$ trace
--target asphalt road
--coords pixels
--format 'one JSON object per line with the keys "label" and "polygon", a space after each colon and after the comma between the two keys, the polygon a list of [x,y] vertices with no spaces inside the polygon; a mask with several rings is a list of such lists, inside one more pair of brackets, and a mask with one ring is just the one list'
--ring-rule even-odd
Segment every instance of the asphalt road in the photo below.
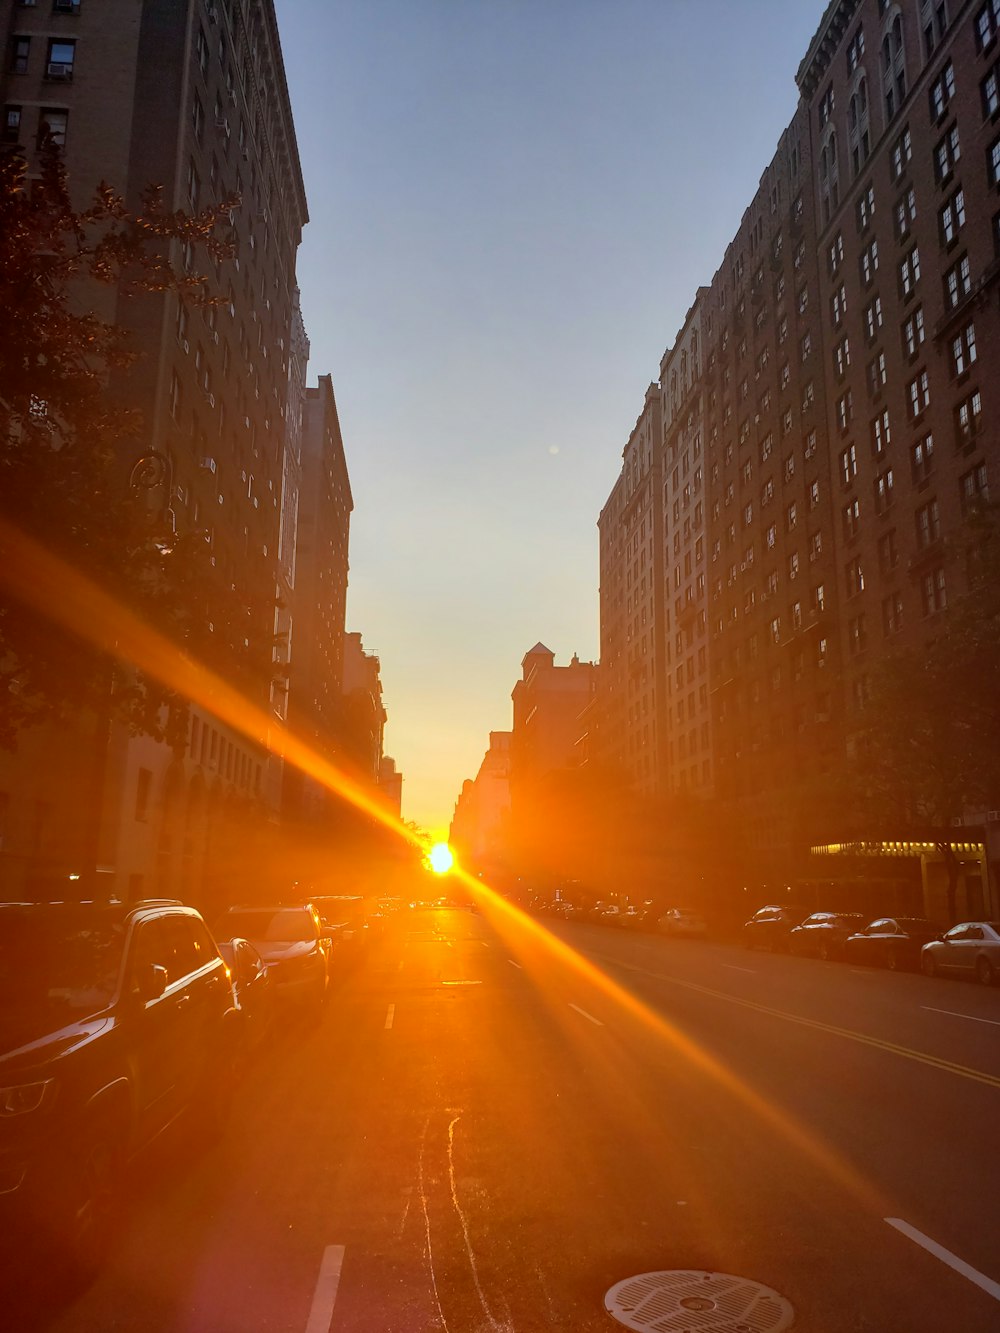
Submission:
{"label": "asphalt road", "polygon": [[128,1218],[106,1271],[74,1302],[45,1303],[45,1279],[0,1313],[2,1328],[163,1333],[519,1333],[615,1329],[603,1301],[612,1285],[632,1275],[671,1269],[721,1271],[763,1283],[790,1301],[799,1333],[984,1333],[1000,1329],[1000,1185],[996,1141],[1000,1115],[1000,990],[577,925],[530,921],[495,905],[482,912],[410,909],[396,916],[363,965],[340,985],[321,1027],[294,1026],[258,1060],[221,1147],[200,1155],[182,1134],[150,1155],[136,1174]]}

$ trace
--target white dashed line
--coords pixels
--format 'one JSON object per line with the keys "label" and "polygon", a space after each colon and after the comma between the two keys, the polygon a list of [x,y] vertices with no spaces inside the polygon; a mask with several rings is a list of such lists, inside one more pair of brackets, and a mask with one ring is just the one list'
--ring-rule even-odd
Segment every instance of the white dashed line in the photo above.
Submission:
{"label": "white dashed line", "polygon": [[325,1248],[305,1333],[328,1333],[337,1297],[345,1249],[344,1245],[330,1245]]}
{"label": "white dashed line", "polygon": [[602,1021],[596,1018],[583,1009],[569,1001],[569,1007],[588,1020],[595,1025],[602,1026],[604,1025]]}
{"label": "white dashed line", "polygon": [[961,1018],[992,1025],[1000,1026],[1000,1022],[975,1016],[968,1015],[955,1011],[949,1011],[925,1005],[920,1007],[928,1011]]}
{"label": "white dashed line", "polygon": [[1000,1301],[1000,1284],[982,1274],[955,1255],[901,1219],[895,1218],[884,1218],[887,1223],[964,1277],[996,1300]]}
{"label": "white dashed line", "polygon": [[520,970],[523,970],[521,965],[512,959],[508,959],[509,964]]}
{"label": "white dashed line", "polygon": [[385,1022],[385,1029],[388,1030],[392,1028],[394,1019],[395,1005],[391,1003],[388,1006]]}
{"label": "white dashed line", "polygon": [[757,973],[756,969],[751,969],[736,965],[722,963],[724,964],[721,965],[732,970],[737,970],[741,972],[756,975]]}

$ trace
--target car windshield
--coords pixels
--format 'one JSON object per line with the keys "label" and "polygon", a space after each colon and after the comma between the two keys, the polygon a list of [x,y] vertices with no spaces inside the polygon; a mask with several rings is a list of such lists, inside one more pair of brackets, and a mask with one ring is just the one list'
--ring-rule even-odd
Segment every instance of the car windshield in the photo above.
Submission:
{"label": "car windshield", "polygon": [[46,904],[26,906],[3,906],[0,911],[0,1049],[12,1049],[56,1031],[72,1021],[85,1018],[106,1008],[115,997],[121,966],[125,934],[120,912],[102,912],[99,908]]}
{"label": "car windshield", "polygon": [[362,898],[315,897],[312,904],[318,912],[323,923],[329,925],[347,925],[360,923],[363,917],[363,902]]}
{"label": "car windshield", "polygon": [[317,930],[315,920],[310,912],[304,909],[247,909],[228,912],[223,919],[221,932],[229,931],[232,936],[241,936],[251,941],[280,942],[291,942],[317,939]]}

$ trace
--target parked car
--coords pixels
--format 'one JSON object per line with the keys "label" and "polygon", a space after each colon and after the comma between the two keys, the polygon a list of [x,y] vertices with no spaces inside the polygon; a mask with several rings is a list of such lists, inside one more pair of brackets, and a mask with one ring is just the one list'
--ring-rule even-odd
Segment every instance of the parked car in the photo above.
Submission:
{"label": "parked car", "polygon": [[926,975],[933,976],[938,973],[964,976],[975,979],[984,985],[992,985],[1000,973],[1000,922],[977,921],[957,924],[947,931],[938,939],[925,944],[920,953],[921,966]]}
{"label": "parked car", "polygon": [[249,941],[238,937],[218,942],[219,951],[229,971],[238,1010],[242,1052],[245,1056],[257,1049],[267,1038],[272,1030],[274,1018],[274,987],[273,980],[261,956]]}
{"label": "parked car", "polygon": [[319,915],[323,932],[329,936],[331,944],[331,966],[334,971],[341,970],[356,963],[364,953],[370,938],[369,916],[364,898],[359,895],[325,895],[313,897],[311,901]]}
{"label": "parked car", "polygon": [[864,920],[862,913],[818,912],[812,914],[788,933],[788,945],[791,952],[802,955],[813,955],[825,960],[841,957],[846,938],[860,929]]}
{"label": "parked car", "polygon": [[862,931],[848,936],[844,945],[844,956],[849,960],[869,965],[884,966],[891,970],[914,969],[918,966],[922,946],[940,936],[940,928],[928,919],[909,917],[887,917],[874,920]]}
{"label": "parked car", "polygon": [[705,938],[708,933],[707,923],[703,917],[692,909],[682,908],[672,908],[660,916],[656,923],[657,930],[668,937]]}
{"label": "parked car", "polygon": [[784,951],[788,946],[788,937],[791,930],[803,921],[807,914],[804,910],[795,907],[778,905],[768,905],[758,910],[750,920],[745,923],[743,930],[744,941],[747,948],[762,948],[777,951]]}
{"label": "parked car", "polygon": [[136,904],[46,903],[0,905],[0,1234],[39,1238],[55,1254],[54,1275],[88,1276],[102,1260],[116,1219],[128,1161],[184,1112],[195,1113],[199,1130],[215,1132],[224,1124],[233,1090],[237,1045],[235,1001],[226,968],[208,928],[196,910],[164,899]]}
{"label": "parked car", "polygon": [[304,1003],[317,1014],[326,1001],[329,986],[331,945],[329,935],[324,933],[318,913],[312,903],[293,906],[267,907],[232,907],[224,913],[218,925],[217,934],[223,937],[238,937],[247,939],[261,956],[272,979],[277,1000]]}

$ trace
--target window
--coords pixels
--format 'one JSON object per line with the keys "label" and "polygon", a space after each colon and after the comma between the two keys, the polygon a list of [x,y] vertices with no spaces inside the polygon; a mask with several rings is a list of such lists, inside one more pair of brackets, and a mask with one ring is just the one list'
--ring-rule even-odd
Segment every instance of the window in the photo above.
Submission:
{"label": "window", "polygon": [[853,415],[853,397],[852,392],[849,388],[837,402],[837,417],[839,428],[842,433],[848,431]]}
{"label": "window", "polygon": [[847,51],[847,67],[849,77],[858,68],[864,53],[864,30],[860,26],[849,43]]}
{"label": "window", "polygon": [[790,380],[790,367],[787,362],[782,365],[780,373],[780,388],[783,390],[789,386]]}
{"label": "window", "polygon": [[986,463],[982,462],[961,477],[959,482],[960,490],[961,508],[963,516],[967,516],[977,511],[989,498]]}
{"label": "window", "polygon": [[199,26],[196,42],[196,53],[200,69],[203,75],[207,75],[210,55],[208,42],[203,28]]}
{"label": "window", "polygon": [[1000,79],[998,79],[998,66],[994,65],[982,81],[980,86],[983,114],[985,119],[994,119],[1000,111]]}
{"label": "window", "polygon": [[865,286],[870,286],[878,269],[878,243],[874,238],[862,254],[860,261],[860,270],[862,282]]}
{"label": "window", "polygon": [[869,395],[873,398],[877,397],[880,393],[887,380],[887,370],[886,359],[884,351],[880,351],[876,357],[868,364],[867,373]]}
{"label": "window", "polygon": [[992,185],[1000,187],[1000,137],[990,145],[988,152],[988,172],[989,180]]}
{"label": "window", "polygon": [[895,215],[896,232],[899,240],[906,240],[916,219],[917,213],[915,190],[911,187],[904,194],[896,204]]}
{"label": "window", "polygon": [[878,331],[882,326],[883,322],[882,305],[880,297],[876,296],[865,309],[865,317],[866,337],[869,343],[874,341]]}
{"label": "window", "polygon": [[944,117],[949,104],[955,93],[955,77],[953,63],[949,60],[938,77],[931,85],[929,91],[930,114],[933,121],[938,122]]}
{"label": "window", "polygon": [[955,309],[971,293],[971,273],[968,255],[966,254],[960,257],[952,267],[947,270],[943,279],[945,303],[947,309]]}
{"label": "window", "polygon": [[65,145],[68,122],[68,110],[59,108],[43,108],[40,113],[37,144],[40,148],[45,141],[49,135],[53,143],[61,147]]}
{"label": "window", "polygon": [[789,580],[793,580],[797,577],[799,570],[799,556],[797,550],[788,557],[787,569]]}
{"label": "window", "polygon": [[845,565],[845,584],[848,597],[852,597],[864,592],[865,584],[863,569],[860,559],[854,558]]}
{"label": "window", "polygon": [[811,334],[807,331],[803,336],[801,340],[800,349],[801,360],[804,362],[809,356],[811,352]]}
{"label": "window", "polygon": [[798,314],[804,315],[808,307],[808,287],[804,286],[798,293]]}
{"label": "window", "polygon": [[862,76],[858,81],[850,99],[848,111],[848,137],[852,174],[856,177],[860,172],[870,153],[870,141],[867,80]]}
{"label": "window", "polygon": [[945,573],[943,567],[939,567],[924,576],[921,585],[923,614],[927,616],[944,610],[947,605],[945,578]]}
{"label": "window", "polygon": [[974,25],[977,48],[981,51],[991,46],[995,40],[1000,20],[1000,4],[995,0],[988,0],[978,10],[974,19]]}
{"label": "window", "polygon": [[847,311],[847,299],[845,285],[841,284],[833,296],[831,302],[831,308],[832,320],[834,327],[839,327]]}
{"label": "window", "polygon": [[843,378],[850,366],[850,358],[849,339],[845,336],[837,345],[834,350],[833,357],[835,372],[838,378]]}
{"label": "window", "polygon": [[901,296],[905,299],[912,295],[920,276],[920,260],[918,248],[914,246],[901,262],[899,271]]}
{"label": "window", "polygon": [[903,607],[901,594],[894,592],[883,598],[881,606],[883,635],[888,636],[899,631],[902,626]]}
{"label": "window", "polygon": [[902,176],[912,157],[912,142],[908,126],[903,131],[892,147],[890,159],[892,180],[896,181]]}
{"label": "window", "polygon": [[844,257],[844,250],[842,234],[839,232],[830,247],[829,254],[829,263],[831,276],[834,275],[842,262]]}
{"label": "window", "polygon": [[835,105],[835,97],[832,83],[823,94],[819,101],[818,108],[819,128],[823,128],[830,119],[833,113]]}
{"label": "window", "polygon": [[804,456],[807,460],[812,458],[816,453],[818,438],[817,431],[814,429],[809,432],[804,441]]}
{"label": "window", "polygon": [[882,515],[887,512],[893,502],[893,471],[890,467],[877,476],[874,483],[874,496],[876,513]]}
{"label": "window", "polygon": [[891,441],[889,412],[888,407],[872,420],[871,427],[872,456],[879,457],[885,453]]}
{"label": "window", "polygon": [[951,342],[951,351],[952,367],[954,375],[959,377],[967,373],[977,358],[974,323],[970,321],[961,332],[954,337]]}
{"label": "window", "polygon": [[920,418],[922,414],[930,404],[929,383],[928,373],[925,369],[920,371],[908,385],[908,397],[910,418],[915,420]]}
{"label": "window", "polygon": [[942,243],[947,247],[953,245],[958,238],[959,231],[965,224],[966,217],[965,208],[964,190],[959,188],[949,199],[942,208],[939,215],[939,224]]}
{"label": "window", "polygon": [[841,477],[844,485],[850,485],[857,473],[857,461],[856,446],[852,444],[841,452],[839,457]]}
{"label": "window", "polygon": [[845,539],[849,539],[857,534],[860,524],[860,501],[855,497],[842,511],[842,522]]}
{"label": "window", "polygon": [[982,412],[981,396],[979,391],[975,390],[955,408],[956,436],[957,442],[960,447],[970,443],[979,432],[981,428]]}
{"label": "window", "polygon": [[909,359],[914,359],[925,339],[925,323],[923,307],[918,305],[902,326],[902,338],[903,350]]}
{"label": "window", "polygon": [[934,154],[935,173],[939,184],[943,184],[951,178],[955,167],[960,158],[960,149],[959,134],[957,124],[953,124],[935,147]]}
{"label": "window", "polygon": [[9,104],[4,107],[4,118],[0,137],[4,143],[17,143],[20,137],[22,110],[21,106]]}
{"label": "window", "polygon": [[917,545],[921,550],[925,550],[940,540],[941,531],[938,501],[934,498],[916,510],[915,518]]}
{"label": "window", "polygon": [[766,529],[765,539],[766,545],[768,549],[772,549],[776,546],[777,532],[776,525],[772,524]]}
{"label": "window", "polygon": [[53,39],[49,41],[46,69],[46,79],[50,81],[71,81],[73,74],[75,51],[75,41],[70,41]]}
{"label": "window", "polygon": [[825,587],[822,583],[813,587],[811,594],[811,606],[814,612],[820,613],[824,611],[826,607],[825,592]]}
{"label": "window", "polygon": [[870,224],[875,212],[875,197],[874,186],[870,184],[859,199],[857,207],[857,223],[859,232],[864,232]]}
{"label": "window", "polygon": [[882,41],[881,58],[882,87],[886,119],[891,120],[901,107],[906,95],[905,55],[901,14],[897,13]]}
{"label": "window", "polygon": [[856,655],[866,647],[867,637],[864,612],[848,620],[848,641],[851,655]]}
{"label": "window", "polygon": [[932,434],[928,433],[911,446],[911,473],[913,481],[917,485],[928,480],[933,470],[934,447]]}
{"label": "window", "polygon": [[882,574],[888,574],[898,565],[899,557],[895,529],[890,529],[879,538],[878,545],[878,551],[879,569]]}
{"label": "window", "polygon": [[11,39],[11,50],[9,66],[10,72],[17,74],[27,74],[30,55],[30,37],[17,35]]}
{"label": "window", "polygon": [[810,535],[809,542],[809,559],[812,564],[819,559],[822,553],[822,532],[817,532]]}
{"label": "window", "polygon": [[796,527],[797,521],[797,507],[796,502],[792,501],[786,508],[785,515],[785,528],[786,532],[791,532]]}

